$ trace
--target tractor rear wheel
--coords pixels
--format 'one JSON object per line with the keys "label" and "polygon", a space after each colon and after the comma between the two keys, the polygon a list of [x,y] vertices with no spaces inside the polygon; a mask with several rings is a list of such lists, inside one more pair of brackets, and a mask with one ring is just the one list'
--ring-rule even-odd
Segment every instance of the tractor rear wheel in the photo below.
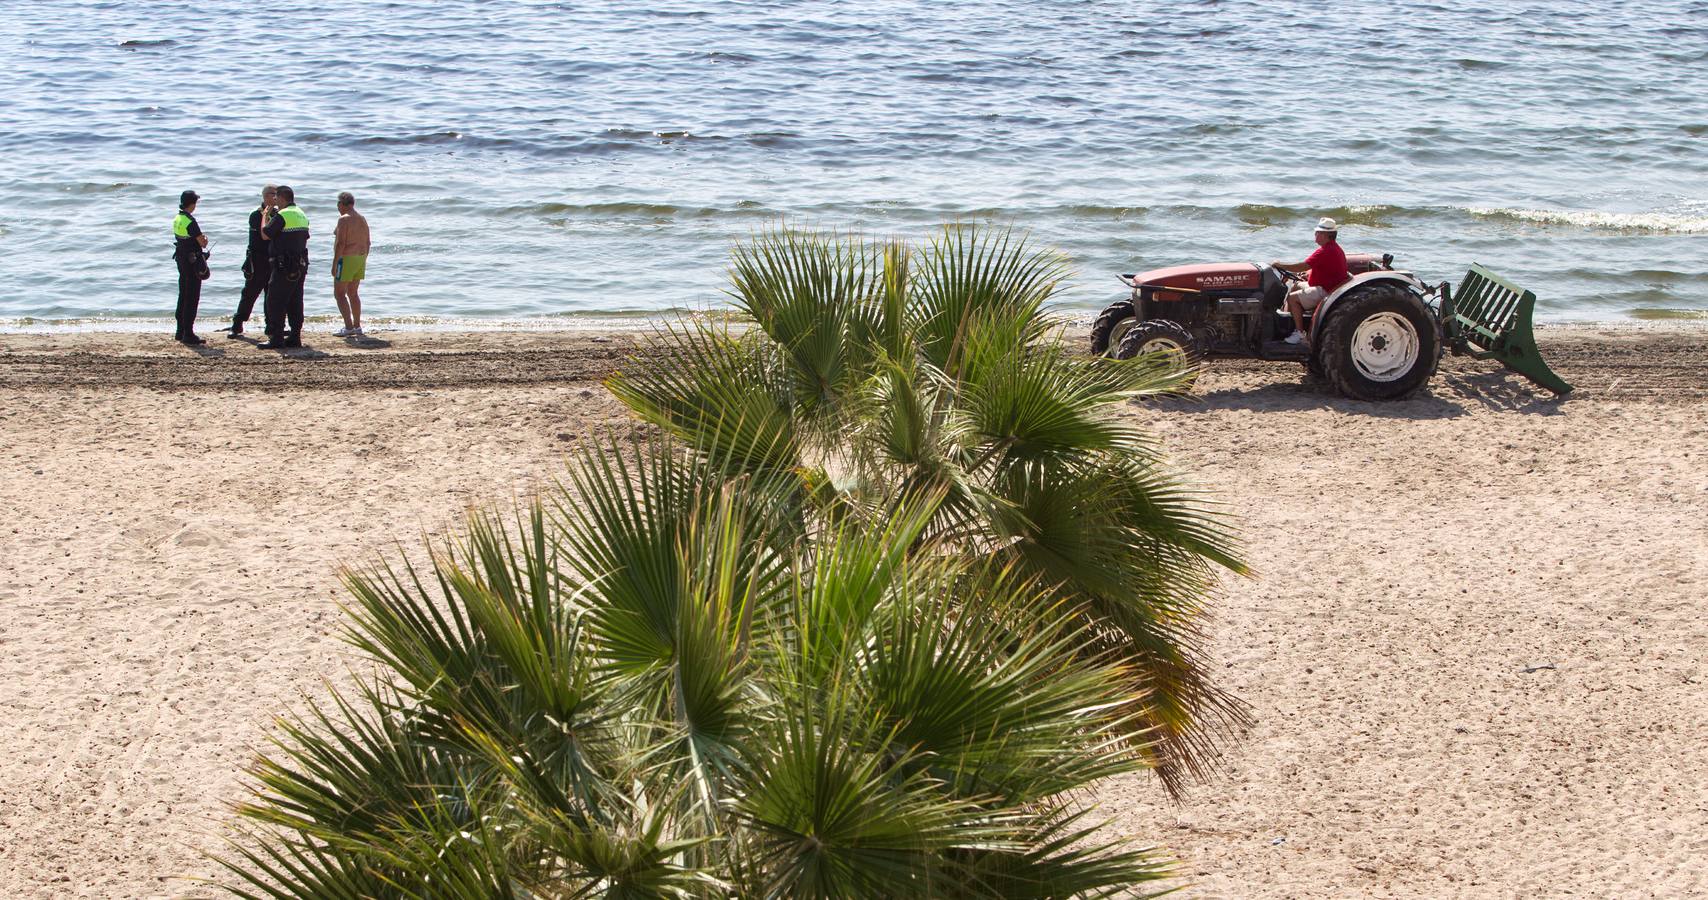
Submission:
{"label": "tractor rear wheel", "polygon": [[1423,386],[1436,371],[1441,355],[1442,343],[1436,321],[1421,299],[1397,285],[1376,283],[1338,300],[1320,334],[1316,357],[1330,383],[1344,395],[1363,400],[1386,400],[1403,398]]}
{"label": "tractor rear wheel", "polygon": [[1103,310],[1094,323],[1091,332],[1091,353],[1095,356],[1108,356],[1118,349],[1125,334],[1136,323],[1134,306],[1131,301],[1123,300],[1112,304]]}
{"label": "tractor rear wheel", "polygon": [[1168,352],[1177,353],[1182,365],[1195,365],[1203,353],[1197,340],[1184,326],[1170,320],[1152,319],[1135,325],[1127,331],[1113,356],[1118,359],[1130,359],[1142,354]]}

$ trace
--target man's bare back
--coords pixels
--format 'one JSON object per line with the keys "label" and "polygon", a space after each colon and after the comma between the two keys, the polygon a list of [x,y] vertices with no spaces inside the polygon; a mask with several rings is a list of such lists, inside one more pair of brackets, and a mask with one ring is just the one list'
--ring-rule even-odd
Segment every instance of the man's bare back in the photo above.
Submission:
{"label": "man's bare back", "polygon": [[370,251],[371,236],[368,222],[363,215],[353,210],[341,213],[336,225],[334,235],[334,258],[346,256],[366,256]]}
{"label": "man's bare back", "polygon": [[339,217],[334,232],[334,259],[331,272],[333,279],[333,293],[344,321],[344,328],[337,332],[337,336],[360,339],[364,337],[361,321],[360,283],[366,274],[367,256],[370,252],[371,236],[368,221],[355,209],[355,197],[348,191],[339,193],[338,200]]}

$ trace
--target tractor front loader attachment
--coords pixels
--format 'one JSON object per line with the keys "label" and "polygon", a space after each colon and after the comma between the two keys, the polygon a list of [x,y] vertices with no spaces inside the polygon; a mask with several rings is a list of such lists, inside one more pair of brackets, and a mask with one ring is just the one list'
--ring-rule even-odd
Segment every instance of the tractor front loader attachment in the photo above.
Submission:
{"label": "tractor front loader attachment", "polygon": [[1511,283],[1478,264],[1473,264],[1456,291],[1445,283],[1441,284],[1439,313],[1445,342],[1455,355],[1466,355],[1479,359],[1494,359],[1558,395],[1570,393],[1572,386],[1559,377],[1541,358],[1534,339],[1532,323],[1535,295]]}

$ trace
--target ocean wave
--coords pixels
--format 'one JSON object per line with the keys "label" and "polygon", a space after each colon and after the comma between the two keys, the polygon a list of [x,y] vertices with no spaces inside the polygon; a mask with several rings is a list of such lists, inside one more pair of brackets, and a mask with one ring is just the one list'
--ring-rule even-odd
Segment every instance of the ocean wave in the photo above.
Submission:
{"label": "ocean wave", "polygon": [[497,215],[548,218],[615,218],[636,217],[652,219],[665,218],[705,218],[723,215],[747,217],[779,215],[775,211],[767,209],[753,201],[743,201],[727,208],[633,201],[580,204],[557,202],[546,202],[508,206],[496,210]]}
{"label": "ocean wave", "polygon": [[[461,142],[468,138],[463,133],[453,130],[439,131],[397,136],[372,136],[355,139],[354,143],[360,145],[376,145],[387,146],[391,145],[438,144]],[[329,139],[323,135],[305,135],[304,140],[318,141]],[[473,139],[485,145],[493,145],[497,143],[492,139]]]}
{"label": "ocean wave", "polygon": [[151,191],[155,189],[150,185],[142,185],[132,182],[77,182],[60,185],[59,189],[69,194],[84,195],[114,193],[134,189],[139,189],[143,191]]}
{"label": "ocean wave", "polygon": [[[1300,207],[1264,204],[1239,204],[1228,212],[1249,226],[1263,228],[1293,224],[1323,216],[1334,218],[1339,224],[1376,228],[1394,227],[1397,221],[1434,219],[1449,220],[1466,218],[1526,224],[1634,232],[1678,234],[1708,234],[1708,216],[1662,212],[1629,213],[1600,210],[1554,210],[1526,208],[1437,206],[1404,206],[1388,204],[1347,205],[1331,207]],[[1213,208],[1177,205],[1166,210],[1194,218],[1213,217],[1219,212]]]}
{"label": "ocean wave", "polygon": [[1708,272],[1683,272],[1664,269],[1640,269],[1628,271],[1610,271],[1590,268],[1578,267],[1565,270],[1562,274],[1573,279],[1593,283],[1606,283],[1616,285],[1628,285],[1635,282],[1667,285],[1708,286]]}
{"label": "ocean wave", "polygon": [[1561,210],[1467,207],[1465,211],[1478,218],[1517,223],[1551,226],[1564,226],[1628,232],[1649,232],[1679,234],[1708,234],[1708,216],[1696,216],[1656,212],[1626,213],[1592,210]]}
{"label": "ocean wave", "polygon": [[1431,208],[1405,207],[1387,204],[1354,205],[1302,208],[1262,204],[1242,204],[1233,208],[1232,213],[1245,224],[1259,228],[1264,228],[1327,216],[1335,219],[1338,224],[1378,228],[1391,228],[1393,219],[1425,217],[1432,213]]}
{"label": "ocean wave", "polygon": [[[1708,216],[1673,213],[1636,213],[1444,206],[1409,206],[1379,203],[1313,207],[1250,203],[1232,206],[1069,203],[969,207],[876,199],[800,205],[785,209],[754,200],[715,205],[638,200],[585,203],[545,201],[488,208],[489,213],[503,217],[534,218],[552,221],[599,219],[727,219],[744,221],[801,216],[817,221],[878,220],[910,222],[1003,221],[1021,224],[1068,221],[1124,222],[1145,218],[1159,220],[1236,221],[1254,230],[1313,223],[1321,216],[1333,217],[1343,228],[1388,229],[1423,222],[1450,223],[1481,220],[1564,227],[1670,234],[1708,234]],[[1641,273],[1659,279],[1684,276],[1657,270]]]}
{"label": "ocean wave", "polygon": [[1637,307],[1625,310],[1625,314],[1630,317],[1641,320],[1660,321],[1693,321],[1708,320],[1708,310],[1646,307]]}
{"label": "ocean wave", "polygon": [[[322,132],[306,132],[296,135],[296,140],[306,143],[361,148],[382,147],[404,149],[419,148],[435,152],[490,152],[548,159],[587,156],[599,156],[637,151],[650,152],[667,151],[689,146],[700,148],[756,148],[766,150],[788,149],[806,145],[809,139],[800,132],[788,130],[761,130],[728,134],[665,128],[654,129],[610,128],[598,133],[535,133],[524,136],[487,136],[451,129],[404,134],[353,135]],[[842,154],[855,143],[848,139],[815,137],[810,141]]]}

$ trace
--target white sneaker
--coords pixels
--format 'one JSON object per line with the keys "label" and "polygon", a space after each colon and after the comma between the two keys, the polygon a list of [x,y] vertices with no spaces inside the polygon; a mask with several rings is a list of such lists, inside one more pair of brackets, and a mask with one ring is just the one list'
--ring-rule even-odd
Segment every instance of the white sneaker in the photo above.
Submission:
{"label": "white sneaker", "polygon": [[1304,340],[1304,333],[1296,331],[1285,338],[1283,342],[1290,345],[1296,345],[1301,344]]}
{"label": "white sneaker", "polygon": [[351,330],[351,336],[361,338],[365,338],[365,333],[363,329],[358,327]]}
{"label": "white sneaker", "polygon": [[341,328],[333,334],[339,337],[347,337],[352,335],[352,330],[346,327],[347,328]]}

